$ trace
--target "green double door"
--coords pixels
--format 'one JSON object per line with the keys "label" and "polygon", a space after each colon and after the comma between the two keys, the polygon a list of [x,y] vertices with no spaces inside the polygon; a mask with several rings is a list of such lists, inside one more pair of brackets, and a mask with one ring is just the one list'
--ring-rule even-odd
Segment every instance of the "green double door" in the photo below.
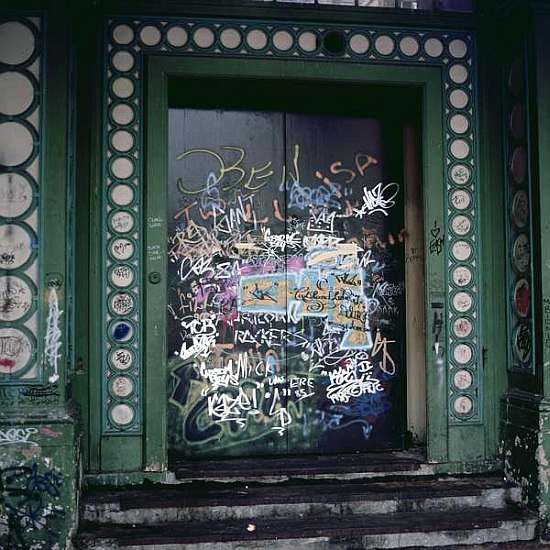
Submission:
{"label": "green double door", "polygon": [[169,110],[168,247],[167,297],[168,441],[171,457],[205,457],[356,452],[402,447],[405,428],[405,382],[403,178],[400,129],[381,118],[275,111],[186,107]]}

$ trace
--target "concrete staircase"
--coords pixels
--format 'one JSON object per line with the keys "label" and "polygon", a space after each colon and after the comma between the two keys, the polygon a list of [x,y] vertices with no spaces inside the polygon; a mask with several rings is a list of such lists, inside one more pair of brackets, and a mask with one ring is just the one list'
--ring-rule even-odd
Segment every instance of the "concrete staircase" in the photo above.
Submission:
{"label": "concrete staircase", "polygon": [[370,463],[367,468],[363,459],[355,465],[351,456],[346,471],[328,463],[306,469],[286,460],[286,468],[276,471],[277,461],[250,468],[248,472],[227,462],[183,466],[175,470],[177,484],[119,488],[96,488],[87,491],[84,498],[77,547],[81,549],[175,550],[286,549],[308,548],[313,550],[336,549],[356,550],[362,548],[484,548],[478,545],[490,544],[490,548],[535,548],[537,517],[520,507],[520,492],[497,475],[443,477],[434,475],[420,463],[414,461]]}

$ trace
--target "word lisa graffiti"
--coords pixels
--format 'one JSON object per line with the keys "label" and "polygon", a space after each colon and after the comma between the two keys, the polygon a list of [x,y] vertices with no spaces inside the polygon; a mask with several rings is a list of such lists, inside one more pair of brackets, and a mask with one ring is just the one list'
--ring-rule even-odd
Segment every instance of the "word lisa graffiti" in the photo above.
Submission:
{"label": "word lisa graffiti", "polygon": [[[253,146],[197,144],[198,136],[180,135],[170,147],[178,151],[171,166],[169,242],[168,331],[170,380],[169,395],[169,433],[172,449],[187,455],[276,454],[290,452],[337,452],[395,446],[396,402],[402,363],[403,238],[400,184],[384,180],[383,153],[378,138],[372,150],[337,151],[344,145],[335,144],[336,158],[313,152],[300,142],[290,145],[285,156],[258,143]],[[350,129],[359,145],[366,140],[357,125]],[[231,114],[244,120],[251,113]],[[171,124],[179,124],[180,118],[172,117]],[[380,127],[373,121],[368,122],[376,130]],[[321,125],[323,116],[314,118]]]}

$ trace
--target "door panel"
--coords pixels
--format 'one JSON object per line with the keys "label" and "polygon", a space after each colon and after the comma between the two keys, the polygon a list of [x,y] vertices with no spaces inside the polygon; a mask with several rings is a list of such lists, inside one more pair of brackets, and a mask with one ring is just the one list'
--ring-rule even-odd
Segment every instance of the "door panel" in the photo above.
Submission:
{"label": "door panel", "polygon": [[400,149],[399,139],[384,132],[381,122],[374,119],[328,116],[286,115],[287,165],[294,163],[299,166],[299,178],[287,180],[287,214],[296,233],[304,236],[303,245],[292,258],[292,266],[301,262],[291,294],[289,330],[300,336],[305,345],[286,350],[288,379],[307,377],[313,394],[303,403],[307,430],[301,433],[289,431],[289,452],[318,452],[362,451],[402,446],[404,398],[400,382],[402,368],[402,341],[403,247],[398,238],[403,225],[402,192],[398,183],[402,172],[398,157],[386,160],[385,145]]}
{"label": "door panel", "polygon": [[176,109],[170,111],[168,341],[170,376],[168,426],[171,453],[193,456],[242,456],[260,454],[342,452],[402,447],[404,428],[403,296],[404,266],[402,239],[403,213],[400,155],[401,143],[383,123],[373,119],[258,112]]}
{"label": "door panel", "polygon": [[[170,162],[169,166],[168,221],[169,256],[168,281],[168,351],[169,385],[168,436],[170,450],[187,455],[222,456],[263,453],[276,454],[287,450],[285,429],[276,429],[286,422],[285,357],[280,335],[285,328],[286,292],[279,292],[278,303],[271,300],[271,286],[285,280],[284,263],[263,246],[265,233],[284,234],[284,193],[279,184],[284,164],[283,114],[186,109],[169,111]],[[271,311],[269,322],[257,323],[256,312]],[[279,216],[272,216],[273,204],[278,206]],[[236,307],[243,296],[241,312]]]}

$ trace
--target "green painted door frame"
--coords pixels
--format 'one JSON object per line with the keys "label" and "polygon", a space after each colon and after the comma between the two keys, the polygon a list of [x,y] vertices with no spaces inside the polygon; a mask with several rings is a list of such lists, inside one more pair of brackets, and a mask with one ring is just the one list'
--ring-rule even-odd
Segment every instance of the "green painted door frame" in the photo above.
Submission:
{"label": "green painted door frame", "polygon": [[[167,255],[166,242],[166,191],[168,156],[168,84],[170,77],[185,78],[199,77],[264,79],[268,80],[299,79],[313,83],[321,81],[337,81],[343,85],[351,83],[420,87],[423,92],[423,126],[422,130],[424,203],[426,244],[429,242],[429,232],[436,222],[441,226],[446,220],[443,166],[443,117],[441,97],[442,77],[439,67],[352,66],[337,62],[329,63],[271,60],[245,60],[186,58],[152,56],[147,58],[146,155],[146,170],[144,219],[146,224],[144,247],[145,329],[144,339],[145,431],[144,461],[148,470],[154,471],[163,470],[167,465],[166,442],[166,401],[167,383],[165,326],[166,322],[166,296],[165,279]],[[427,380],[427,460],[434,462],[446,462],[448,458],[447,379],[445,352],[436,359],[433,335],[430,330],[426,336]],[[426,253],[426,303],[425,310],[426,320],[440,310],[445,292],[445,256],[436,256]],[[160,285],[156,273],[160,273],[162,278]],[[223,107],[223,95],[219,104]]]}

